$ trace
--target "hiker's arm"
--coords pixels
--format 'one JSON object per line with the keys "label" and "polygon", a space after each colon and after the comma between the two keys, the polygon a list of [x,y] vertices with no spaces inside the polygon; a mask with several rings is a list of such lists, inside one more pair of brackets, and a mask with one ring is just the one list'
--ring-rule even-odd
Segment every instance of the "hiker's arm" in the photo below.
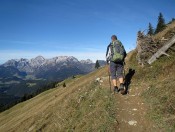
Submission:
{"label": "hiker's arm", "polygon": [[107,47],[106,54],[106,58],[108,56],[109,48],[109,44]]}
{"label": "hiker's arm", "polygon": [[106,55],[106,62],[109,63],[109,53],[110,43],[107,48]]}

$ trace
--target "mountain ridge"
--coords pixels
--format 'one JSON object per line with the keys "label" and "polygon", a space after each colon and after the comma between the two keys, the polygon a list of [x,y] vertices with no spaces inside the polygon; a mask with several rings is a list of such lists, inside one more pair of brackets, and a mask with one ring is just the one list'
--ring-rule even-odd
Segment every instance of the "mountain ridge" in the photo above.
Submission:
{"label": "mountain ridge", "polygon": [[[79,74],[85,74],[90,72],[94,70],[95,68],[95,63],[93,63],[93,61],[89,59],[85,60],[79,60],[76,58],[72,56],[58,56],[48,59],[47,59],[40,55],[34,58],[30,59],[20,58],[22,59],[13,59],[9,60],[0,66],[7,67],[11,67],[15,68],[21,72],[26,72],[27,75],[32,75],[36,77],[42,78],[49,79],[46,74],[44,75],[45,72],[49,73],[58,72],[65,72],[67,68],[68,70],[72,69],[72,72],[75,71],[75,74],[73,73],[71,73],[72,75]],[[107,63],[106,62],[102,60],[99,60],[100,65],[103,66]],[[71,76],[69,75],[67,75],[67,76],[62,79],[64,79],[67,77]],[[53,78],[58,79],[53,76]],[[42,74],[45,76],[40,76],[42,75]]]}
{"label": "mountain ridge", "polygon": [[[0,65],[1,66],[7,67],[8,66],[12,66],[17,68],[18,70],[28,72],[26,73],[31,73],[35,71],[35,69],[39,68],[43,66],[53,65],[51,66],[58,64],[63,63],[64,66],[67,63],[71,63],[88,64],[94,64],[92,60],[89,59],[85,60],[80,60],[80,61],[76,58],[72,56],[58,56],[48,59],[44,58],[44,57],[40,55],[36,57],[31,59],[27,59],[23,58],[19,59],[13,59],[9,60],[3,64]],[[100,63],[103,65],[104,65],[104,62]]]}

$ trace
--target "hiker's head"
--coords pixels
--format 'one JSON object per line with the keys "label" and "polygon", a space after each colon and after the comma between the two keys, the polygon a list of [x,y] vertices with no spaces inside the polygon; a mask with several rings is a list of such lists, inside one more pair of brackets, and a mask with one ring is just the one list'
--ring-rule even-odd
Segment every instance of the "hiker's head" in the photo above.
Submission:
{"label": "hiker's head", "polygon": [[117,36],[116,35],[112,35],[111,38],[112,42],[113,41],[117,40]]}

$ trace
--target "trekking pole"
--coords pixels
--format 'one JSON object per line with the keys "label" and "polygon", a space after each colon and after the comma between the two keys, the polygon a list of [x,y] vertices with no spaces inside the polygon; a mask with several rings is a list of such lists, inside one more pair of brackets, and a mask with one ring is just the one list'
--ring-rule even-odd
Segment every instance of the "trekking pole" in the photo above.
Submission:
{"label": "trekking pole", "polygon": [[123,64],[124,68],[123,69],[124,79],[125,81],[125,73],[126,75],[125,70],[125,62],[123,62]]}
{"label": "trekking pole", "polygon": [[110,89],[110,93],[111,91],[111,80],[110,75],[109,66],[109,64],[107,68],[108,72],[109,81]]}
{"label": "trekking pole", "polygon": [[124,81],[125,92],[127,92],[126,83],[126,75],[125,68],[125,64],[126,64],[124,60],[123,64],[124,68],[123,69]]}

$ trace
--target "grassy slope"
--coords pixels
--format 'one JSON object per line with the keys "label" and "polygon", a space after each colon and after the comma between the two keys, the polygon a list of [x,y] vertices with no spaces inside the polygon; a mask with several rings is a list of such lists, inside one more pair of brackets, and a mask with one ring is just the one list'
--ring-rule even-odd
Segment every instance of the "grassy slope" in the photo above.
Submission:
{"label": "grassy slope", "polygon": [[175,131],[175,58],[175,54],[170,54],[173,56],[168,59],[167,57],[162,57],[160,60],[153,64],[153,67],[147,70],[146,72],[148,72],[150,74],[145,77],[149,78],[148,83],[149,84],[148,88],[143,95],[147,101],[151,105],[152,109],[152,110],[150,113],[150,117],[156,120],[160,127],[164,127],[168,130],[171,131]]}
{"label": "grassy slope", "polygon": [[146,89],[142,92],[142,96],[147,103],[150,107],[150,110],[148,114],[149,117],[156,121],[157,125],[161,128],[165,128],[165,130],[170,131],[175,131],[175,53],[171,52],[171,57],[167,58],[165,55],[158,60],[151,66],[147,66],[143,67],[137,65],[137,62],[135,58],[136,52],[134,51],[132,55],[129,63],[130,67],[136,70],[136,72],[132,80],[132,84],[130,85],[133,85],[139,88],[143,88]]}
{"label": "grassy slope", "polygon": [[[137,85],[141,88],[144,88],[145,90],[142,94],[142,95],[146,101],[150,106],[151,110],[149,114],[148,115],[153,119],[156,121],[158,126],[164,128],[168,131],[175,131],[175,52],[169,49],[168,54],[170,54],[170,57],[164,56],[163,56],[155,62],[150,66],[141,67],[137,65],[137,62],[135,58],[136,54],[136,50],[134,52],[130,58],[129,64],[132,68],[136,70],[136,73],[133,79],[133,84]],[[168,25],[166,29],[155,36],[153,38],[160,39],[165,36],[165,38],[168,38],[171,33],[175,31],[175,22],[171,23],[173,24]]]}
{"label": "grassy slope", "polygon": [[[49,90],[25,102],[21,103],[6,111],[0,114],[0,131],[6,132],[7,131],[57,131],[74,131],[115,131],[117,124],[116,119],[116,115],[117,103],[113,102],[117,99],[109,93],[109,89],[107,86],[107,82],[106,80],[102,86],[93,81],[98,77],[105,77],[107,81],[106,66],[105,68],[100,69],[95,72],[89,74],[75,79],[70,79],[66,80],[67,88],[58,87],[54,89]],[[145,89],[142,95],[143,97],[150,106],[151,110],[148,114],[148,116],[155,120],[159,126],[168,130],[174,130],[175,120],[175,108],[174,110],[175,102],[175,58],[172,51],[170,59],[164,56],[157,61],[151,66],[147,66],[143,67],[138,66],[136,59],[136,52],[134,51],[128,55],[126,69],[127,67],[137,70],[132,80],[131,87],[143,88]]]}
{"label": "grassy slope", "polygon": [[[153,67],[148,68],[146,72],[148,72],[146,77],[149,79],[148,81],[150,85],[148,89],[143,95],[149,103],[150,103],[153,110],[150,112],[150,116],[157,121],[158,125],[162,127],[164,127],[169,131],[175,131],[175,51],[169,49],[168,54],[170,54],[170,57],[164,56],[162,57],[151,66]],[[170,38],[171,35],[172,37],[172,33],[175,34],[175,22],[174,22],[170,24],[169,24],[165,30],[156,35],[155,36],[156,39],[161,39],[162,37],[166,38]],[[172,47],[175,48],[175,45]]]}
{"label": "grassy slope", "polygon": [[102,87],[97,83],[94,82],[95,78],[99,77],[106,76],[106,69],[102,68],[97,71],[81,77],[74,79],[69,79],[65,81],[67,86],[66,88],[58,87],[54,89],[49,90],[25,102],[21,103],[6,111],[0,114],[0,131],[6,132],[7,131],[42,131],[40,130],[49,131],[66,131],[64,130],[71,131],[75,130],[78,131],[114,131],[114,127],[116,123],[115,118],[115,110],[116,105],[114,102],[113,96],[110,96],[109,88]]}

